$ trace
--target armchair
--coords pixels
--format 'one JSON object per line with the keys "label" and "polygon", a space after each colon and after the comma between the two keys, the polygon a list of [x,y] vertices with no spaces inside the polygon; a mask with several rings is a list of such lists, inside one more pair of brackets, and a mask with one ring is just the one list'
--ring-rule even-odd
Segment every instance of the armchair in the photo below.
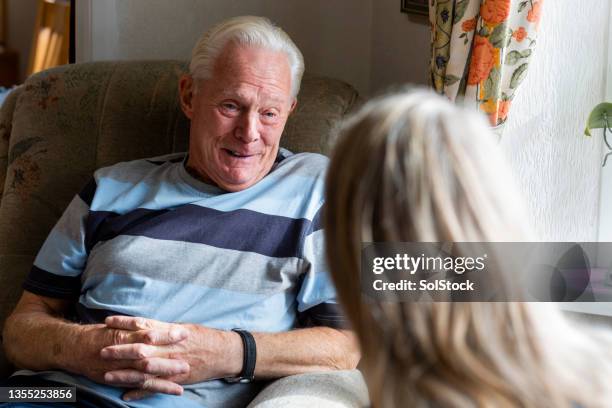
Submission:
{"label": "armchair", "polygon": [[[186,68],[186,63],[175,61],[149,61],[145,62],[99,62],[62,66],[36,74],[10,94],[0,110],[0,321],[2,325],[22,292],[21,286],[44,239],[76,192],[85,184],[95,169],[121,161],[187,150],[189,122],[180,111],[177,88],[177,78]],[[350,86],[337,80],[306,75],[303,81],[297,109],[287,123],[281,144],[290,150],[327,153],[339,122],[358,100],[357,92]],[[301,397],[306,405],[318,393],[316,406],[362,406],[367,404],[367,392],[359,372],[352,371],[301,376],[289,377],[273,384],[259,396],[252,406],[269,407],[284,405],[278,400],[297,390],[300,397],[292,402],[298,405]],[[13,370],[0,350],[0,375],[6,376]],[[338,384],[342,397],[333,397],[333,383]]]}

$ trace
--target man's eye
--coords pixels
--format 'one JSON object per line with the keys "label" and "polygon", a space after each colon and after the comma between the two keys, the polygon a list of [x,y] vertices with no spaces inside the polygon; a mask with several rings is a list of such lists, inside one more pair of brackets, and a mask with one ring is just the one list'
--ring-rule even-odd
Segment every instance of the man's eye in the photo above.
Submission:
{"label": "man's eye", "polygon": [[239,109],[237,105],[232,103],[223,103],[221,106],[223,110],[231,112],[234,112],[238,110]]}
{"label": "man's eye", "polygon": [[265,112],[263,115],[267,118],[272,119],[277,117],[277,114],[274,112]]}

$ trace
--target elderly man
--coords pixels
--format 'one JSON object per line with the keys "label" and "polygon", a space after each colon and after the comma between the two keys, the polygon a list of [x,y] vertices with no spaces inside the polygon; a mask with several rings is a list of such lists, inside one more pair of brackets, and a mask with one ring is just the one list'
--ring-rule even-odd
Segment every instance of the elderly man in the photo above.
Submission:
{"label": "elderly man", "polygon": [[282,30],[260,17],[239,17],[225,21],[207,32],[194,47],[189,74],[181,77],[179,85],[181,108],[191,121],[189,153],[123,163],[97,170],[92,181],[75,197],[44,244],[25,283],[25,292],[5,326],[4,341],[7,355],[21,370],[13,378],[25,383],[36,378],[36,384],[76,383],[82,395],[98,397],[97,405],[126,406],[126,400],[139,400],[133,406],[243,406],[261,389],[261,380],[320,370],[352,369],[359,357],[350,332],[344,330],[324,262],[320,217],[326,158],[315,154],[293,154],[278,147],[287,116],[294,110],[304,64],[299,50]]}

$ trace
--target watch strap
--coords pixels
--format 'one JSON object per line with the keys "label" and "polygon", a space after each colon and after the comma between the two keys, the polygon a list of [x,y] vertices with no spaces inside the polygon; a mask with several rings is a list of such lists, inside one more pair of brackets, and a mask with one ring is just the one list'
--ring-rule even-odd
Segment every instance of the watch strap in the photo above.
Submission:
{"label": "watch strap", "polygon": [[233,382],[248,383],[254,380],[254,376],[257,352],[256,351],[256,343],[254,337],[249,331],[243,329],[235,328],[231,330],[240,335],[243,345],[243,365],[242,370],[238,377],[227,379],[228,381]]}

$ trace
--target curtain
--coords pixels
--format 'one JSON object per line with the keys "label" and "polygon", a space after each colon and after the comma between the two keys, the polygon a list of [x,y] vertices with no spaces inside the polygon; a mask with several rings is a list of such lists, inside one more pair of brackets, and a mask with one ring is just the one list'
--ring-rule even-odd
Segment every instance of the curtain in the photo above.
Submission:
{"label": "curtain", "polygon": [[437,92],[445,95],[452,101],[462,101],[467,105],[473,104],[487,115],[492,126],[501,128],[506,121],[515,95],[528,70],[530,57],[536,44],[536,36],[544,0],[430,0],[430,20],[432,29],[431,78],[432,85]]}

